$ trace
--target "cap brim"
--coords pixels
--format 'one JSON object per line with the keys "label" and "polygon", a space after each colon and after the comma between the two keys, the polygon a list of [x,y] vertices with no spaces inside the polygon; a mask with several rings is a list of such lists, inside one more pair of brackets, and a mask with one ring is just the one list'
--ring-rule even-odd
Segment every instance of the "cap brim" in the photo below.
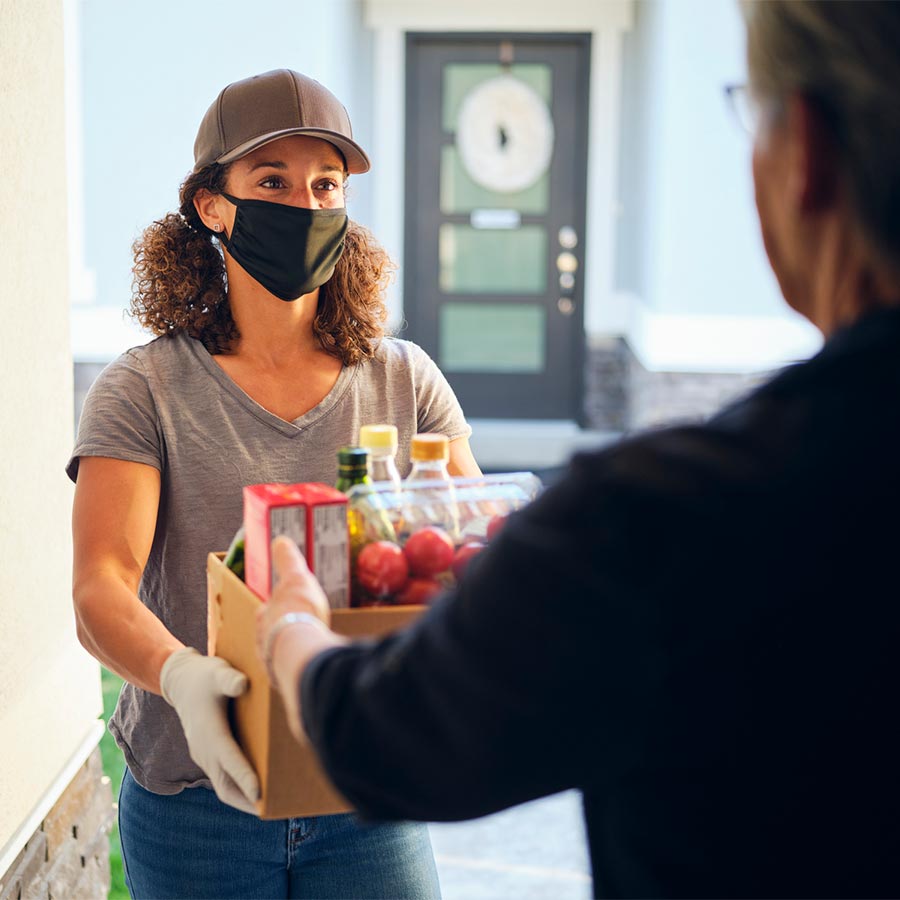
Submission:
{"label": "cap brim", "polygon": [[341,134],[330,130],[311,127],[295,127],[257,136],[243,143],[214,161],[220,164],[226,164],[239,159],[256,149],[269,143],[291,135],[303,135],[320,138],[334,145],[343,155],[349,174],[359,174],[367,172],[370,168],[369,158],[359,145]]}

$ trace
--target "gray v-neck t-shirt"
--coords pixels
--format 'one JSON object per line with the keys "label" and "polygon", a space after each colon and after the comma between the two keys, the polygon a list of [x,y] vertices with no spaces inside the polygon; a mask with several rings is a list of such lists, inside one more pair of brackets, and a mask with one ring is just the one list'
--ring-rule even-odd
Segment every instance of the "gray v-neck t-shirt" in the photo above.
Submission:
{"label": "gray v-neck t-shirt", "polygon": [[[322,482],[333,485],[336,477],[336,449],[356,443],[361,424],[394,424],[399,432],[398,467],[403,476],[409,469],[409,443],[416,432],[439,432],[452,439],[469,436],[471,431],[448,382],[425,352],[410,342],[387,338],[380,342],[374,358],[342,369],[332,389],[318,405],[291,423],[280,419],[250,398],[219,366],[201,343],[183,335],[162,337],[123,354],[98,376],[85,399],[73,454],[65,471],[76,481],[80,456],[109,457],[153,466],[161,472],[161,494],[155,534],[138,593],[143,602],[181,642],[206,652],[206,555],[226,548],[242,521],[242,488],[248,484],[272,482]],[[160,697],[126,683],[109,726],[137,782],[150,791],[166,795],[210,782],[190,758],[176,712]]]}

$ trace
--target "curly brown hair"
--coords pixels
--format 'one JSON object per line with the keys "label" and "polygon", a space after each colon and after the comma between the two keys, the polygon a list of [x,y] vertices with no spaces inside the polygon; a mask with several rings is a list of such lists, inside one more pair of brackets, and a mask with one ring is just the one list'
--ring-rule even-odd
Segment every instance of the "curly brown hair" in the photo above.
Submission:
{"label": "curly brown hair", "polygon": [[[214,164],[187,176],[179,191],[179,211],[152,223],[132,245],[134,259],[131,313],[144,328],[159,336],[183,333],[202,342],[211,354],[229,354],[240,336],[230,310],[223,254],[212,238],[216,235],[202,223],[194,205],[194,198],[201,189],[220,194],[225,190],[228,166]],[[322,349],[349,365],[373,356],[378,340],[383,336],[386,317],[384,294],[396,266],[367,229],[351,220],[346,234],[344,250],[330,280],[321,287],[313,330]]]}

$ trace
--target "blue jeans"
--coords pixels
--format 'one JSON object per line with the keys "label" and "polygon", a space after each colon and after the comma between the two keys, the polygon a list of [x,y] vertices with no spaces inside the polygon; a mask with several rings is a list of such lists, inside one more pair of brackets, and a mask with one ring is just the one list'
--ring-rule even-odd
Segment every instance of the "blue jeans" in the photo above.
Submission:
{"label": "blue jeans", "polygon": [[351,814],[264,821],[223,804],[210,789],[188,788],[176,795],[156,795],[139,786],[126,768],[119,796],[119,827],[127,887],[133,898],[268,898],[413,898],[423,900],[441,897],[427,826],[414,823],[365,824]]}

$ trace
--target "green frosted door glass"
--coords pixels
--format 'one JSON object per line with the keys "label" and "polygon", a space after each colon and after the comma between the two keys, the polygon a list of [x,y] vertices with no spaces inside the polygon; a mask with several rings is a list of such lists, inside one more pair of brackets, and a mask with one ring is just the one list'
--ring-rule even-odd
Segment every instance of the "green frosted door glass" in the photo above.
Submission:
{"label": "green frosted door glass", "polygon": [[506,303],[483,304],[451,302],[442,305],[440,311],[440,366],[446,372],[521,373],[540,373],[545,368],[545,309],[534,304]]}
{"label": "green frosted door glass", "polygon": [[504,67],[499,64],[481,63],[453,63],[445,66],[443,73],[443,100],[442,119],[444,131],[455,134],[458,111],[466,95],[481,82],[505,74],[510,74],[520,79],[532,87],[549,106],[552,99],[552,70],[548,64],[517,64],[510,67]]}
{"label": "green frosted door glass", "polygon": [[523,191],[498,193],[487,189],[475,183],[465,170],[455,145],[444,145],[441,149],[440,194],[441,213],[468,213],[475,209],[488,208],[504,208],[513,209],[525,214],[545,215],[548,211],[549,189],[549,176],[547,172],[532,185]]}
{"label": "green frosted door glass", "polygon": [[[476,184],[464,169],[456,144],[445,144],[441,149],[440,194],[441,211],[446,214],[465,213],[481,208],[510,208],[525,214],[547,214],[549,201],[549,176],[546,172],[537,182],[523,191],[498,193]],[[498,64],[453,63],[445,66],[443,72],[443,101],[442,118],[444,131],[455,136],[460,106],[468,93],[483,82],[504,74],[510,74],[527,84],[549,105],[552,99],[552,68],[545,64],[521,64],[505,68]]]}
{"label": "green frosted door glass", "polygon": [[547,287],[547,238],[545,228],[539,225],[528,225],[506,230],[478,229],[470,226],[445,223],[439,227],[439,274],[440,286],[442,293],[471,294],[479,293],[522,294],[544,294]]}

